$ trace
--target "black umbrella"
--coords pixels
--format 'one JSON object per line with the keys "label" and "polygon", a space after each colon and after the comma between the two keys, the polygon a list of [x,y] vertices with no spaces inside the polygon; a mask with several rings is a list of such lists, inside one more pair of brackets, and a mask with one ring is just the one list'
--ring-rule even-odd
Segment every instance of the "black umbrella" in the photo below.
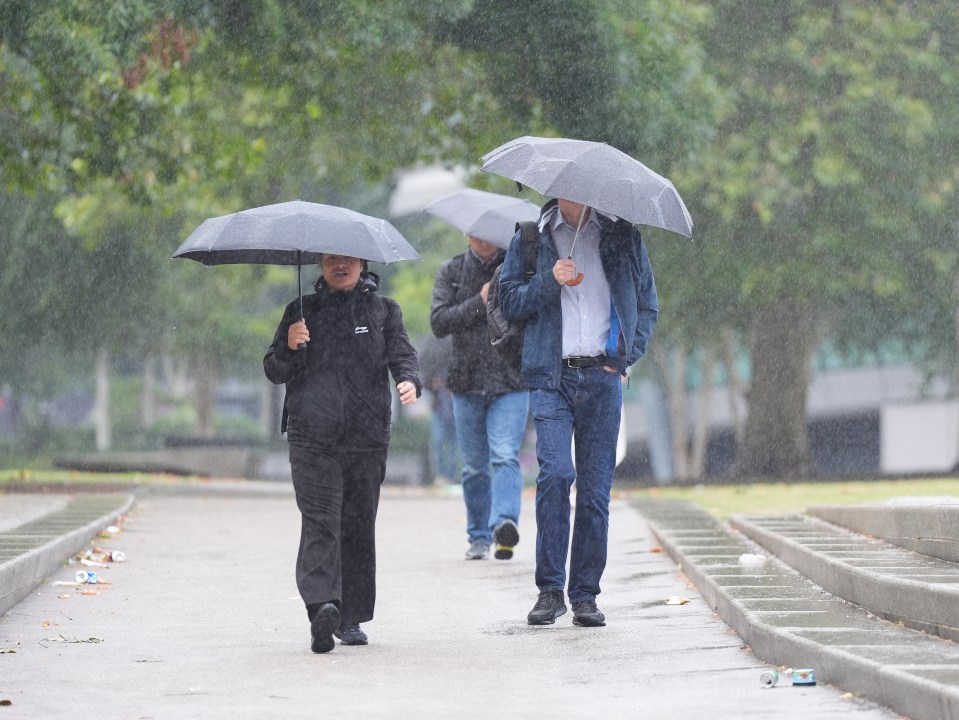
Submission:
{"label": "black umbrella", "polygon": [[298,291],[302,318],[302,293],[300,270],[302,263],[317,263],[322,254],[338,254],[382,263],[421,258],[415,250],[392,224],[385,220],[369,216],[344,208],[297,200],[250,209],[205,220],[173,254],[173,258],[190,258],[206,265],[235,264],[263,264],[296,265],[298,272]]}

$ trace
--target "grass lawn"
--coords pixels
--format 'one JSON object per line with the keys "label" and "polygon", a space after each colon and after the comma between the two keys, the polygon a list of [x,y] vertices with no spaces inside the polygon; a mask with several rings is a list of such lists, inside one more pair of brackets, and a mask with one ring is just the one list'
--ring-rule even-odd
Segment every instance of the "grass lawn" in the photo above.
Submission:
{"label": "grass lawn", "polygon": [[185,477],[166,474],[132,473],[103,473],[23,469],[0,470],[0,493],[6,486],[19,485],[59,485],[63,484],[92,485],[112,485],[117,484],[132,485],[166,483],[180,483],[188,481],[195,481],[197,477]]}
{"label": "grass lawn", "polygon": [[[641,497],[689,500],[719,519],[724,520],[731,515],[783,514],[801,512],[810,505],[849,504],[877,502],[896,497],[911,496],[959,498],[959,478],[937,478],[870,481],[763,483],[743,485],[705,485],[683,488],[614,489],[614,496],[628,500]],[[79,485],[92,486],[195,483],[202,478],[148,473],[104,473],[19,469],[0,470],[0,494],[5,487]]]}
{"label": "grass lawn", "polygon": [[689,500],[721,520],[736,514],[783,514],[801,512],[810,505],[853,504],[879,502],[890,498],[908,496],[941,497],[949,496],[959,498],[959,478],[905,479],[899,480],[753,484],[749,485],[706,485],[688,488],[670,488],[666,487],[620,491],[617,496],[626,498],[641,497]]}

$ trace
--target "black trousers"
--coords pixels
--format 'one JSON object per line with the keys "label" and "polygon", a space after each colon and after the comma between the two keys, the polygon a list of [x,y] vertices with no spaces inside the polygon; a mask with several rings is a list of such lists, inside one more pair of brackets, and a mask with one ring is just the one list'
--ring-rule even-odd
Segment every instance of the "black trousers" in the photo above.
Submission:
{"label": "black trousers", "polygon": [[296,581],[301,596],[307,606],[334,601],[340,610],[342,624],[358,624],[373,619],[376,590],[375,523],[381,487],[385,474],[386,448],[369,451],[347,451],[290,444],[289,453],[296,500],[302,519],[300,541],[296,565]]}

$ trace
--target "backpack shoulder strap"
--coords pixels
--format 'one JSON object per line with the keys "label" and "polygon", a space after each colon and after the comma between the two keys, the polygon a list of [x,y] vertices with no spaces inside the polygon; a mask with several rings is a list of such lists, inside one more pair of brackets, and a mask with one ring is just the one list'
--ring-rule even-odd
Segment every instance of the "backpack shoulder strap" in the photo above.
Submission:
{"label": "backpack shoulder strap", "polygon": [[539,234],[538,223],[535,221],[525,221],[516,223],[516,229],[521,231],[522,255],[527,278],[531,277],[535,274],[536,264],[539,252]]}

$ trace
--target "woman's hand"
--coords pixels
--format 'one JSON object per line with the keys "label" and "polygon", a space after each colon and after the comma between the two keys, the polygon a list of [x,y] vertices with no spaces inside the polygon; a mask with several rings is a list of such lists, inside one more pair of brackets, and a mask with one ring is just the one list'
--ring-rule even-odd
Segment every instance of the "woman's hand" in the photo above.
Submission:
{"label": "woman's hand", "polygon": [[299,349],[300,344],[304,344],[309,342],[310,338],[309,332],[306,326],[304,318],[288,327],[288,346],[290,350],[295,351]]}
{"label": "woman's hand", "polygon": [[412,383],[408,381],[403,381],[397,384],[396,388],[399,394],[401,404],[408,405],[415,403],[417,399],[416,390],[416,386]]}

